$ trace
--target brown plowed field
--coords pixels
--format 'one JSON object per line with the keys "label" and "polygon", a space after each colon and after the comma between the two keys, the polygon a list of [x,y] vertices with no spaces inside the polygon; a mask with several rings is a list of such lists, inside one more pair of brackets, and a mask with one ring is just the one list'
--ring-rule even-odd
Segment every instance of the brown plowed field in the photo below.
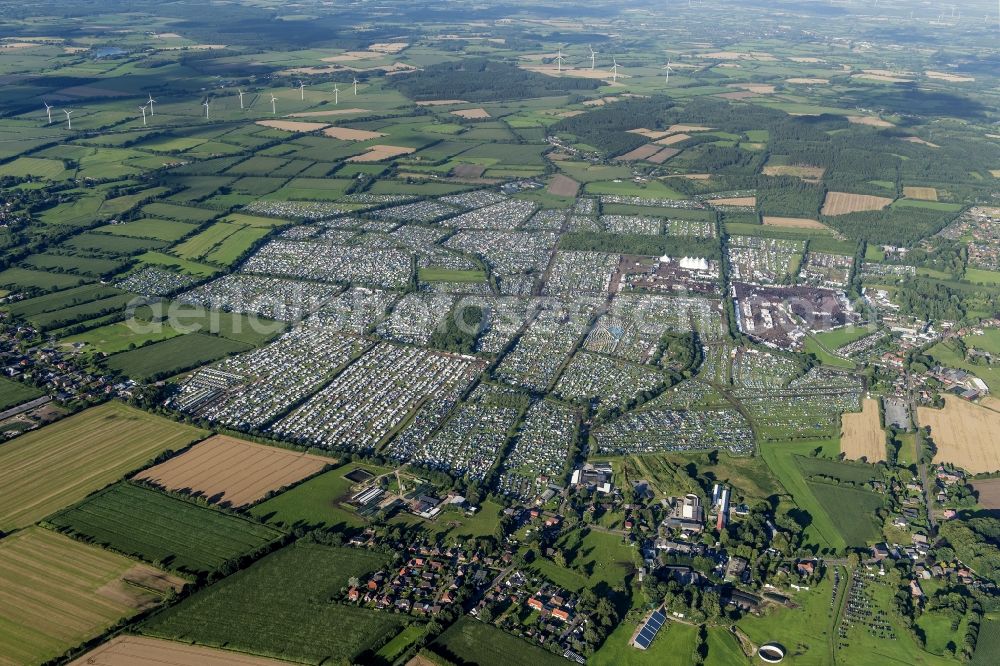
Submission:
{"label": "brown plowed field", "polygon": [[971,484],[978,495],[979,504],[983,507],[990,510],[996,510],[1000,509],[1000,478],[993,478],[973,481]]}
{"label": "brown plowed field", "polygon": [[807,218],[793,218],[783,217],[763,216],[763,224],[766,226],[772,226],[782,228],[793,228],[820,229],[825,230],[829,228],[815,220]]}
{"label": "brown plowed field", "polygon": [[821,213],[828,216],[837,216],[857,212],[881,210],[892,203],[892,199],[884,197],[829,191],[827,195]]}
{"label": "brown plowed field", "polygon": [[569,197],[576,197],[579,187],[579,183],[571,178],[561,174],[556,174],[550,181],[547,189],[549,193],[556,196]]}
{"label": "brown plowed field", "polygon": [[146,636],[118,636],[71,662],[68,666],[133,666],[137,664],[154,664],[158,666],[287,666],[287,662],[230,651],[147,637]]}
{"label": "brown plowed field", "polygon": [[263,498],[268,492],[282,488],[321,471],[326,465],[336,463],[333,459],[257,444],[218,434],[196,445],[186,452],[136,475],[136,479],[148,481],[173,491],[186,489],[218,503],[225,503],[234,507],[244,506]]}
{"label": "brown plowed field", "polygon": [[660,146],[653,144],[645,144],[614,159],[617,161],[628,161],[645,160],[660,151]]}

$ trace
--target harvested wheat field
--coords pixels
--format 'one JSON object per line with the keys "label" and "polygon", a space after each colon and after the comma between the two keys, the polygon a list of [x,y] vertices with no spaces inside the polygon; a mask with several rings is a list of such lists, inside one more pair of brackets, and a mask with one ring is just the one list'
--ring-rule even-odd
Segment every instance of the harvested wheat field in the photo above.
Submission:
{"label": "harvested wheat field", "polygon": [[293,118],[322,117],[344,115],[358,113],[368,113],[370,110],[359,108],[345,108],[347,109],[342,109],[318,111],[311,111],[288,114],[286,117]]}
{"label": "harvested wheat field", "polygon": [[714,96],[724,99],[740,101],[752,98],[756,96],[755,93],[746,91],[742,91],[736,92],[721,93]]}
{"label": "harvested wheat field", "polygon": [[862,412],[858,413],[844,413],[842,417],[841,450],[847,458],[854,460],[864,459],[871,463],[886,460],[886,445],[885,436],[881,426],[878,400],[868,398],[863,401]]}
{"label": "harvested wheat field", "polygon": [[792,78],[786,79],[786,83],[802,85],[824,85],[830,83],[829,79],[819,78],[808,78],[805,77],[801,78]]}
{"label": "harvested wheat field", "polygon": [[547,188],[548,193],[556,196],[567,197],[575,197],[579,189],[579,183],[566,175],[560,174],[556,174],[550,181]]}
{"label": "harvested wheat field", "polygon": [[775,86],[771,84],[737,83],[739,84],[732,84],[727,87],[743,90],[757,94],[773,94],[775,91]]}
{"label": "harvested wheat field", "polygon": [[777,217],[772,216],[765,216],[762,218],[764,226],[772,226],[782,228],[796,228],[809,229],[826,230],[829,228],[816,220],[805,218]]}
{"label": "harvested wheat field", "polygon": [[854,115],[846,117],[850,123],[855,124],[881,128],[895,127],[893,123],[875,117],[867,116]]}
{"label": "harvested wheat field", "polygon": [[372,145],[367,152],[349,158],[345,161],[352,162],[375,162],[412,153],[416,150],[410,147],[383,145]]}
{"label": "harvested wheat field", "polygon": [[821,213],[828,216],[837,216],[857,212],[881,210],[891,204],[893,200],[886,197],[829,191],[827,195]]}
{"label": "harvested wheat field", "polygon": [[40,663],[61,655],[67,649],[96,636],[120,620],[158,604],[169,589],[179,590],[186,581],[125,557],[39,527],[31,527],[0,539],[0,584],[3,590],[3,601],[0,605],[0,665]]}
{"label": "harvested wheat field", "polygon": [[983,508],[991,510],[1000,510],[1000,478],[995,478],[991,479],[984,479],[971,482],[973,488],[978,497],[978,502]]}
{"label": "harvested wheat field", "polygon": [[451,111],[450,114],[467,119],[486,119],[491,118],[490,114],[483,108],[475,108],[473,109],[466,109]]}
{"label": "harvested wheat field", "polygon": [[1000,178],[1000,170],[990,170],[991,175],[996,178]]}
{"label": "harvested wheat field", "polygon": [[670,158],[680,153],[680,150],[672,148],[663,148],[662,150],[647,159],[647,161],[656,164],[661,164]]}
{"label": "harvested wheat field", "polygon": [[159,666],[287,666],[288,662],[219,649],[142,636],[120,635],[69,663],[69,666],[132,666],[136,664],[155,664]]}
{"label": "harvested wheat field", "polygon": [[115,402],[110,402],[88,409],[23,435],[0,446],[0,532],[29,525],[50,514],[82,499],[90,493],[116,481],[124,474],[147,464],[159,454],[169,449],[180,450],[209,433]]}
{"label": "harvested wheat field", "polygon": [[940,146],[920,138],[916,136],[908,136],[910,137],[905,137],[901,140],[911,143],[918,144],[926,146],[933,148],[940,148]]}
{"label": "harvested wheat field", "polygon": [[457,164],[452,170],[452,175],[462,178],[481,178],[486,168],[484,165],[474,164]]}
{"label": "harvested wheat field", "polygon": [[657,140],[669,135],[671,131],[667,130],[653,130],[645,128],[637,128],[639,129],[626,130],[630,133],[637,134],[653,140]]}
{"label": "harvested wheat field", "polygon": [[945,396],[945,407],[940,410],[923,407],[918,408],[918,420],[921,426],[929,426],[931,437],[938,449],[933,461],[952,463],[974,473],[1000,471],[1000,440],[994,436],[1000,429],[1000,413],[974,404],[953,396]]}
{"label": "harvested wheat field", "polygon": [[312,132],[327,127],[327,123],[310,122],[279,120],[263,120],[256,123],[263,126],[290,132]]}
{"label": "harvested wheat field", "polygon": [[951,74],[950,73],[935,71],[925,71],[925,75],[929,78],[951,82],[975,82],[975,77],[971,76]]}
{"label": "harvested wheat field", "polygon": [[903,193],[906,198],[930,201],[938,201],[938,194],[936,188],[930,187],[904,186]]}
{"label": "harvested wheat field", "polygon": [[682,133],[672,134],[655,142],[657,145],[664,146],[670,146],[687,140],[691,138],[690,134]]}
{"label": "harvested wheat field", "polygon": [[383,133],[365,130],[354,129],[345,127],[329,127],[323,131],[323,134],[329,137],[343,140],[356,141],[366,141],[387,136]]}
{"label": "harvested wheat field", "polygon": [[615,158],[616,161],[631,161],[644,160],[654,155],[661,150],[661,146],[654,144],[646,144],[628,152]]}
{"label": "harvested wheat field", "polygon": [[788,176],[797,177],[807,182],[818,182],[823,176],[826,168],[806,165],[768,165],[763,167],[762,174],[770,176]]}
{"label": "harvested wheat field", "polygon": [[723,198],[708,200],[704,202],[714,206],[745,207],[756,207],[756,197],[754,196],[746,197]]}
{"label": "harvested wheat field", "polygon": [[269,493],[317,473],[336,461],[332,459],[254,443],[218,434],[198,444],[182,454],[136,475],[135,479],[147,481],[172,491],[187,489],[216,503],[223,503],[233,507],[245,506],[259,500]]}
{"label": "harvested wheat field", "polygon": [[674,124],[667,129],[667,132],[672,133],[687,133],[711,131],[715,128],[710,127],[686,124]]}

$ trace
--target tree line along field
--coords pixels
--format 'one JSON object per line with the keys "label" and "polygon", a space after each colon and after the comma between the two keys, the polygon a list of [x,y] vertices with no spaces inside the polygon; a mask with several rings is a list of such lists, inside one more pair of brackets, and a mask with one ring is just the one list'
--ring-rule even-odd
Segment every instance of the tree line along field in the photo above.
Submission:
{"label": "tree line along field", "polygon": [[282,532],[239,516],[228,514],[126,482],[121,482],[92,495],[79,504],[50,516],[46,521],[59,530],[90,542],[178,571],[191,574],[206,573],[217,570],[238,557],[251,554],[281,537]]}
{"label": "tree line along field", "polygon": [[206,435],[202,430],[174,422],[113,401],[89,409],[24,435],[0,447],[0,531],[7,531],[28,525],[83,498],[89,493],[114,481],[126,472],[142,466],[166,450],[179,450]]}
{"label": "tree line along field", "polygon": [[272,554],[152,617],[137,628],[141,634],[202,645],[219,647],[310,664],[356,662],[361,655],[376,650],[397,632],[409,618],[344,605],[329,600],[344,587],[351,576],[361,576],[385,565],[384,557],[368,551],[324,546],[299,542]]}
{"label": "tree line along field", "polygon": [[43,528],[32,527],[0,539],[0,585],[3,591],[3,602],[0,606],[0,664],[7,666],[47,662],[80,643],[97,635],[123,618],[131,616],[160,602],[169,591],[179,589],[184,581],[126,557],[82,543]]}

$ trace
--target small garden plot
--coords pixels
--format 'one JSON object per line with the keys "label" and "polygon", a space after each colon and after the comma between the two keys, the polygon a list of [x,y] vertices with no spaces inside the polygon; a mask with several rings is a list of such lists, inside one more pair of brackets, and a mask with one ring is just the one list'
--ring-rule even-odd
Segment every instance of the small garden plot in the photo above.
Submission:
{"label": "small garden plot", "polygon": [[610,359],[604,356],[583,351],[576,354],[562,374],[554,389],[555,395],[582,405],[597,403],[601,412],[625,407],[642,397],[658,393],[667,385],[667,377],[662,373],[648,367]]}
{"label": "small garden plot", "polygon": [[47,521],[63,532],[93,543],[179,571],[192,574],[208,573],[241,556],[250,554],[281,537],[281,532],[248,519],[216,511],[197,504],[127,483],[119,483],[90,496],[82,503],[51,516]]}
{"label": "small garden plot", "polygon": [[184,490],[194,496],[230,507],[242,507],[253,504],[270,494],[320,472],[333,463],[334,459],[258,444],[226,436],[217,435],[198,444],[176,457],[136,474],[134,480],[159,486],[172,491]]}
{"label": "small garden plot", "polygon": [[360,549],[329,547],[299,543],[280,550],[249,567],[199,592],[151,619],[139,628],[142,634],[272,656],[307,663],[354,661],[363,652],[376,650],[402,627],[406,617],[345,605],[332,599],[351,577],[361,577],[386,565],[384,556]]}

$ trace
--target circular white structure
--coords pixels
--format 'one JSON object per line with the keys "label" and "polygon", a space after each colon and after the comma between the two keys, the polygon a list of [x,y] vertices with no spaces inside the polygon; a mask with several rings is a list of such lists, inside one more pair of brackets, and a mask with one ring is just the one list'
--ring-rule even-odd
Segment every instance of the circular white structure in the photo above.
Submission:
{"label": "circular white structure", "polygon": [[773,664],[780,663],[786,654],[783,647],[776,643],[768,643],[759,647],[757,653],[759,658],[764,662]]}

